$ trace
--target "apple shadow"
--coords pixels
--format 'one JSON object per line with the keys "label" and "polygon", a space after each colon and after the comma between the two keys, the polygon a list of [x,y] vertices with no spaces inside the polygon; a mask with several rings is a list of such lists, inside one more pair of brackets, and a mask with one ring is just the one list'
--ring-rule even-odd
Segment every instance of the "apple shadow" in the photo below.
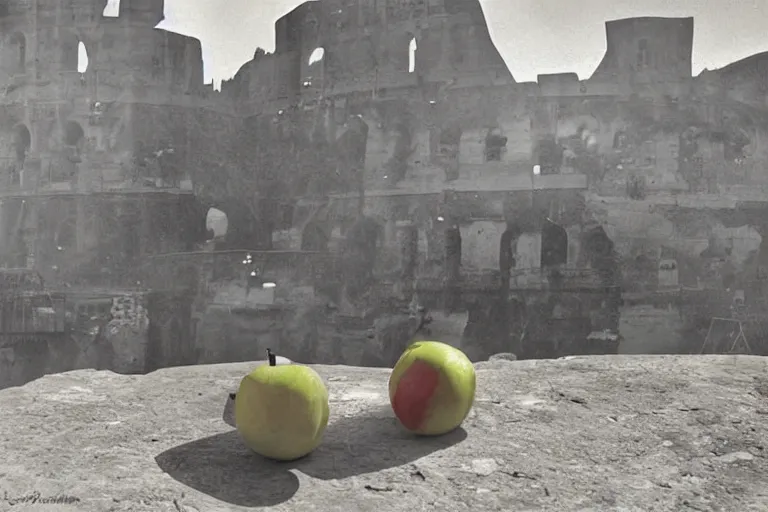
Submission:
{"label": "apple shadow", "polygon": [[[309,476],[323,480],[340,479],[404,465],[462,442],[468,434],[462,427],[442,436],[432,437],[417,436],[402,428],[388,405],[381,405],[352,416],[335,417],[333,411],[321,445],[308,456],[293,462],[277,462],[259,456],[246,447],[235,430],[203,438],[168,449],[154,458],[158,466],[178,482],[226,503],[247,507],[265,507],[278,505],[291,499],[299,489],[299,479],[290,470],[296,469]],[[234,401],[228,397],[222,416],[224,422],[234,427]]]}
{"label": "apple shadow", "polygon": [[285,465],[255,456],[242,442],[236,430],[200,439],[168,449],[155,457],[156,464],[166,473],[179,482],[198,491],[227,503],[244,507],[266,507],[278,505],[290,499],[299,490],[299,480],[294,474],[286,470]]}
{"label": "apple shadow", "polygon": [[395,418],[390,405],[375,407],[352,416],[334,417],[333,411],[321,445],[310,455],[293,463],[292,467],[312,477],[324,480],[340,479],[401,466],[460,443],[468,437],[466,431],[460,427],[444,435],[431,437],[416,435],[404,429]]}
{"label": "apple shadow", "polygon": [[[445,435],[432,437],[418,436],[404,429],[395,417],[390,406],[386,403],[351,416],[336,417],[332,408],[328,426],[321,445],[307,457],[288,463],[280,463],[282,467],[295,468],[310,476],[324,480],[344,478],[399,466],[412,462],[432,453],[448,448],[461,442],[467,437],[466,431],[461,427]],[[235,428],[234,415],[234,401],[230,399],[225,405],[222,418],[226,423]]]}
{"label": "apple shadow", "polygon": [[236,428],[235,420],[234,407],[235,394],[230,394],[225,404],[222,415],[222,419],[225,423],[233,428]]}

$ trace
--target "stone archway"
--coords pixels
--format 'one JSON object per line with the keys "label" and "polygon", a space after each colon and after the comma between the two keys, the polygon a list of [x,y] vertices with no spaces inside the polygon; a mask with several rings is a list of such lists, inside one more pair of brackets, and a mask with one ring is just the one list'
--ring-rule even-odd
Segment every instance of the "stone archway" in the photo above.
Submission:
{"label": "stone archway", "polygon": [[541,229],[541,247],[540,264],[541,268],[547,268],[563,266],[567,263],[568,251],[568,236],[566,230],[561,226],[547,219]]}
{"label": "stone archway", "polygon": [[69,121],[64,125],[63,138],[63,144],[67,153],[67,155],[70,161],[76,164],[82,162],[82,154],[85,143],[85,132],[80,123],[73,121]]}
{"label": "stone archway", "polygon": [[344,277],[345,294],[347,299],[354,303],[368,291],[373,283],[374,272],[378,257],[379,244],[383,237],[383,225],[371,217],[362,217],[352,225],[347,232],[343,247]]}
{"label": "stone archway", "polygon": [[226,237],[228,230],[228,224],[229,222],[227,214],[223,211],[214,207],[210,207],[206,215],[206,229],[208,233],[207,240],[214,240],[220,238]]}
{"label": "stone archway", "polygon": [[102,16],[106,18],[118,18],[120,14],[121,6],[120,0],[107,0],[103,11]]}
{"label": "stone archway", "polygon": [[325,56],[325,49],[322,47],[317,47],[311,53],[308,59],[308,66],[312,66],[322,62]]}
{"label": "stone archway", "polygon": [[15,161],[11,168],[10,174],[11,184],[16,185],[20,184],[21,180],[21,175],[29,152],[31,148],[31,135],[27,127],[23,124],[18,124],[13,131],[13,154]]}
{"label": "stone archway", "polygon": [[54,182],[65,182],[77,179],[78,170],[78,166],[82,161],[82,156],[85,144],[85,133],[81,125],[75,121],[67,121],[62,127],[60,132],[61,136],[60,142],[61,158],[59,165],[51,167],[50,181]]}
{"label": "stone archway", "polygon": [[69,121],[65,124],[64,131],[64,142],[66,146],[79,147],[83,142],[85,137],[85,133],[81,125],[75,121]]}
{"label": "stone archway", "polygon": [[619,266],[618,256],[615,250],[614,242],[610,238],[603,227],[598,225],[584,232],[581,242],[583,253],[587,264],[598,273],[606,286],[620,285]]}
{"label": "stone archway", "polygon": [[302,231],[301,244],[301,251],[328,251],[329,237],[325,229],[317,222],[314,221],[307,224]]}
{"label": "stone archway", "polygon": [[518,225],[508,224],[507,228],[501,235],[499,243],[499,269],[502,280],[502,291],[506,293],[509,287],[509,283],[513,269],[517,266],[516,256],[517,248],[517,243],[522,232]]}
{"label": "stone archway", "polygon": [[89,70],[95,55],[93,55],[95,49],[95,45],[93,45],[78,34],[72,31],[62,31],[59,40],[59,53],[58,66],[60,71],[68,73],[76,73],[80,75],[80,79],[83,80],[85,73]]}
{"label": "stone archway", "polygon": [[19,124],[14,129],[14,149],[18,160],[23,161],[27,153],[31,147],[31,135],[29,129],[23,124]]}
{"label": "stone archway", "polygon": [[273,230],[268,217],[270,210],[269,205],[259,205],[255,207],[242,200],[221,201],[208,199],[204,199],[207,203],[210,209],[222,212],[226,218],[226,233],[222,236],[217,238],[215,246],[217,250],[272,250],[272,236]]}
{"label": "stone archway", "polygon": [[22,73],[26,71],[27,51],[27,44],[25,35],[21,32],[15,32],[10,36],[9,41],[10,46],[13,50],[12,54],[13,58],[13,69],[17,72]]}
{"label": "stone archway", "polygon": [[84,74],[88,71],[90,60],[88,51],[83,41],[78,42],[78,54],[77,69],[78,73]]}
{"label": "stone archway", "polygon": [[13,137],[13,144],[14,154],[16,158],[16,162],[22,166],[22,168],[31,147],[31,135],[29,129],[23,124],[19,124],[14,128]]}
{"label": "stone archway", "polygon": [[353,183],[353,189],[359,193],[358,209],[362,212],[363,207],[366,175],[365,168],[369,130],[369,125],[361,115],[352,115],[347,121],[345,131],[335,140],[334,147],[336,157],[342,168],[342,176]]}
{"label": "stone archway", "polygon": [[445,277],[446,283],[445,290],[446,294],[445,301],[445,308],[448,313],[461,309],[461,289],[460,285],[462,254],[462,238],[460,228],[456,225],[450,225],[445,229],[444,236],[444,245],[445,249],[444,260]]}
{"label": "stone archway", "polygon": [[409,42],[408,49],[408,73],[416,73],[417,69],[418,42],[416,37],[412,37]]}

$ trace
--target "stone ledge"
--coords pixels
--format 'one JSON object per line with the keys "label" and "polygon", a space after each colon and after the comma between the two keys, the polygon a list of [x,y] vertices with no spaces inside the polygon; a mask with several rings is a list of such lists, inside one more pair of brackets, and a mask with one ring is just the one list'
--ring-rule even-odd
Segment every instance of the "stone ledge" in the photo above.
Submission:
{"label": "stone ledge", "polygon": [[328,384],[332,402],[331,422],[323,445],[307,459],[289,464],[269,463],[246,451],[226,419],[228,395],[254,363],[169,368],[144,376],[124,376],[109,372],[79,371],[47,376],[23,386],[0,391],[0,453],[4,454],[0,480],[0,509],[50,511],[214,512],[268,507],[283,511],[416,510],[541,510],[564,511],[617,509],[632,510],[761,510],[768,507],[768,491],[764,484],[768,468],[768,358],[742,356],[603,356],[534,361],[497,361],[477,364],[479,384],[475,408],[461,431],[438,439],[416,439],[398,429],[385,396],[389,370],[335,366],[316,366]]}

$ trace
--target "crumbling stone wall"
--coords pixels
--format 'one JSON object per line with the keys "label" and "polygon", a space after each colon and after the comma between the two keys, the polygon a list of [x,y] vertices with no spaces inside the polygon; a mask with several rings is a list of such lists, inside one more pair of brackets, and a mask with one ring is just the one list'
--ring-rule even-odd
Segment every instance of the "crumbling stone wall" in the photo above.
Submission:
{"label": "crumbling stone wall", "polygon": [[[423,45],[416,52],[418,82],[410,81],[410,73],[400,75],[397,82],[404,92],[388,101],[386,90],[373,95],[375,101],[357,99],[353,91],[378,91],[376,83],[358,75],[355,82],[336,89],[328,86],[335,67],[351,65],[351,57],[335,60],[332,45],[316,46],[329,26],[350,27],[386,16],[386,8],[366,14],[345,10],[326,19],[325,5],[303,5],[277,23],[279,46],[271,62],[290,57],[297,61],[298,71],[281,75],[269,66],[258,66],[261,56],[242,70],[241,82],[249,75],[259,82],[273,72],[285,90],[295,89],[288,101],[314,103],[313,92],[301,93],[310,65],[303,61],[319,46],[326,52],[322,69],[324,101],[331,104],[338,125],[343,125],[351,114],[362,116],[369,130],[365,164],[367,189],[390,187],[406,179],[402,186],[413,189],[430,180],[436,185],[460,176],[476,179],[495,174],[494,161],[514,163],[524,175],[543,158],[539,147],[543,138],[552,137],[563,153],[557,171],[587,173],[602,193],[624,196],[636,180],[641,178],[648,193],[659,191],[708,191],[721,185],[700,185],[708,180],[727,186],[735,183],[753,183],[761,179],[755,171],[763,162],[760,127],[727,136],[747,149],[719,159],[718,154],[729,150],[701,148],[702,154],[686,154],[685,131],[703,123],[707,139],[715,145],[727,117],[737,116],[739,126],[761,125],[729,102],[742,96],[728,96],[722,105],[723,89],[692,101],[690,72],[693,31],[693,19],[666,19],[650,18],[623,20],[607,23],[608,52],[592,78],[580,82],[561,75],[541,75],[538,84],[510,84],[491,87],[480,82],[462,85],[462,72],[479,77],[483,72],[458,58],[459,44],[448,44],[461,34],[477,38],[460,40],[470,48],[483,38],[485,27],[461,25],[483,21],[471,11],[451,13],[458,18],[447,28],[439,22],[429,24]],[[403,61],[405,50],[380,61],[367,56],[373,75],[386,75],[389,63]],[[386,30],[371,23],[370,37],[385,39],[399,33],[398,25],[388,24]],[[421,4],[408,5],[410,21],[440,11],[441,7],[425,9]],[[689,168],[698,157],[718,169],[700,171],[705,177],[692,176]],[[304,23],[310,38],[290,40],[291,29]],[[499,150],[489,150],[487,142],[492,136],[507,143]],[[454,63],[444,75],[430,73],[449,61]],[[438,52],[440,58],[419,60],[420,53]],[[451,129],[457,132],[456,142],[441,141]],[[448,38],[439,44],[428,44],[439,33]],[[407,122],[394,112],[399,110],[409,115]],[[349,47],[365,53],[365,44]],[[719,108],[725,112],[712,115]]]}
{"label": "crumbling stone wall", "polygon": [[191,250],[205,238],[205,212],[195,197],[190,194],[156,194],[139,196],[113,194],[97,195],[69,195],[49,197],[5,199],[0,206],[0,238],[4,248],[0,255],[2,265],[13,267],[30,265],[41,273],[49,287],[80,288],[87,286],[135,286],[143,280],[146,273],[141,260],[155,253]]}
{"label": "crumbling stone wall", "polygon": [[693,205],[688,207],[653,205],[646,201],[624,201],[620,204],[612,203],[604,204],[590,203],[590,212],[606,229],[624,263],[624,287],[630,291],[653,290],[664,286],[661,266],[664,261],[674,261],[677,267],[677,282],[665,286],[685,286],[690,288],[735,289],[746,287],[756,274],[755,262],[762,252],[761,208],[743,210],[740,214],[736,208],[714,204],[711,210]]}
{"label": "crumbling stone wall", "polygon": [[96,361],[93,352],[88,353],[83,349],[91,345],[92,341],[82,342],[74,337],[68,337],[54,338],[42,336],[31,336],[21,339],[3,336],[0,348],[0,389],[8,387],[21,385],[47,374],[84,368],[95,367]]}
{"label": "crumbling stone wall", "polygon": [[[286,155],[307,152],[325,156],[305,161],[295,158],[284,174],[299,176],[303,168],[323,177],[343,176],[331,187],[312,186],[298,193],[317,197],[337,193],[331,204],[343,203],[343,214],[294,219],[294,231],[322,232],[326,248],[344,248],[354,220],[364,214],[380,227],[381,233],[367,293],[346,294],[344,307],[363,316],[379,284],[397,281],[401,275],[444,276],[445,230],[437,217],[449,217],[462,235],[461,265],[488,275],[487,283],[497,283],[491,272],[502,266],[501,241],[511,221],[526,225],[513,238],[513,257],[520,266],[536,268],[544,256],[541,227],[517,210],[509,211],[489,193],[478,193],[476,202],[465,196],[453,203],[490,205],[461,215],[439,209],[448,202],[439,198],[444,188],[465,186],[511,192],[533,188],[533,167],[554,178],[549,187],[562,189],[571,175],[586,175],[594,192],[622,199],[608,207],[619,209],[646,196],[676,192],[715,193],[741,185],[758,185],[765,129],[758,118],[743,111],[735,98],[716,88],[698,97],[691,96],[690,58],[693,26],[691,19],[622,21],[607,25],[608,52],[592,79],[583,81],[572,75],[541,76],[537,84],[515,84],[491,44],[479,4],[470,1],[461,8],[415,2],[395,9],[393,3],[363,4],[353,8],[326,2],[301,5],[276,23],[276,54],[259,53],[224,87],[223,98],[248,103],[240,110],[272,126],[267,133],[253,127],[260,123],[243,123],[243,130],[253,137],[267,134],[269,142],[286,141]],[[563,264],[567,270],[590,264],[581,245],[582,226],[566,225],[567,253]],[[403,249],[413,238],[401,236],[407,218],[418,210],[422,218],[416,224],[416,252]],[[160,126],[177,126],[185,115],[146,113],[144,123]],[[226,189],[223,183],[199,174],[196,182],[210,198]],[[424,194],[413,199],[430,203],[429,208],[415,208],[394,192]],[[657,247],[655,259],[683,261],[685,250],[671,256]],[[611,214],[596,218],[614,238]],[[654,238],[642,229],[629,229],[629,239]],[[617,237],[618,252],[629,258],[628,242]],[[687,248],[697,244],[698,232],[679,243]],[[749,126],[746,134],[728,128],[729,115],[736,126]],[[226,136],[216,140],[219,155],[226,151]],[[578,211],[565,206],[554,217]],[[254,215],[243,207],[234,217]],[[531,211],[535,200],[519,202]],[[226,121],[214,133],[226,133]],[[302,237],[292,235],[294,249]],[[181,132],[163,128],[171,137]],[[735,151],[743,136],[749,140]],[[411,38],[417,41],[411,56]],[[700,160],[710,162],[698,170]],[[312,57],[322,47],[320,59]]]}
{"label": "crumbling stone wall", "polygon": [[53,335],[32,334],[27,336],[0,335],[0,388],[20,385],[47,374],[86,368],[106,369],[123,373],[141,373],[147,370],[148,331],[149,327],[145,294],[131,292],[113,296],[80,294],[68,297],[66,332]]}
{"label": "crumbling stone wall", "polygon": [[[484,74],[493,77],[512,78],[491,40],[479,2],[431,2],[428,8],[426,2],[363,2],[352,7],[336,0],[316,4],[304,3],[276,22],[276,54],[286,58],[277,71],[276,78],[278,98],[292,101],[302,95],[302,89],[315,89],[315,80],[322,79],[321,89],[337,92],[375,90],[409,83],[415,85],[417,76],[429,80]],[[324,48],[325,56],[320,75],[309,63],[309,58],[318,47]],[[416,70],[410,74],[409,47],[412,39],[416,40],[415,58]]]}
{"label": "crumbling stone wall", "polygon": [[125,373],[137,373],[145,371],[146,366],[147,338],[147,330],[149,326],[149,321],[144,304],[144,297],[140,295],[126,295],[113,298],[113,304],[110,314],[112,318],[106,326],[106,338],[113,351],[113,357],[112,366],[114,371]]}
{"label": "crumbling stone wall", "polygon": [[693,17],[681,18],[639,17],[605,22],[607,46],[606,54],[591,78],[602,81],[625,82],[632,81],[633,87],[643,88],[649,93],[659,89],[658,84],[683,84],[691,78],[694,30],[694,21]]}
{"label": "crumbling stone wall", "polygon": [[[79,0],[75,2],[37,2],[34,9],[12,10],[2,19],[11,32],[0,43],[0,80],[6,89],[0,110],[8,119],[2,123],[7,134],[23,133],[27,139],[24,163],[15,155],[23,153],[0,142],[1,171],[6,181],[26,190],[67,190],[86,192],[139,186],[135,179],[136,155],[147,148],[137,146],[136,133],[146,134],[146,126],[139,132],[132,126],[134,115],[132,105],[182,106],[199,108],[212,102],[204,82],[201,43],[193,38],[154,28],[163,18],[163,2],[124,1],[119,17],[103,17],[104,2]],[[79,45],[84,47],[87,57],[80,60]],[[21,171],[24,183],[16,176]]]}

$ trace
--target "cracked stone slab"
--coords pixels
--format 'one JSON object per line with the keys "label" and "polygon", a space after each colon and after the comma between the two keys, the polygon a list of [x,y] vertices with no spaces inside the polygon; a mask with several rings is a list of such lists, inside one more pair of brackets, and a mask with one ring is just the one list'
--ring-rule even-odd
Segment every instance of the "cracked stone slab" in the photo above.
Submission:
{"label": "cracked stone slab", "polygon": [[254,510],[339,512],[378,510],[536,510],[565,511],[594,510],[768,510],[765,482],[768,471],[768,403],[754,387],[768,378],[768,358],[741,356],[603,356],[554,360],[489,362],[477,363],[478,385],[476,407],[461,429],[441,438],[418,438],[401,430],[388,405],[388,369],[315,366],[330,388],[331,419],[323,444],[309,457],[289,464],[265,461],[245,449],[232,426],[230,393],[257,362],[166,369],[141,377],[88,370],[47,376],[23,386],[0,391],[0,454],[0,511],[81,512],[209,512]]}

